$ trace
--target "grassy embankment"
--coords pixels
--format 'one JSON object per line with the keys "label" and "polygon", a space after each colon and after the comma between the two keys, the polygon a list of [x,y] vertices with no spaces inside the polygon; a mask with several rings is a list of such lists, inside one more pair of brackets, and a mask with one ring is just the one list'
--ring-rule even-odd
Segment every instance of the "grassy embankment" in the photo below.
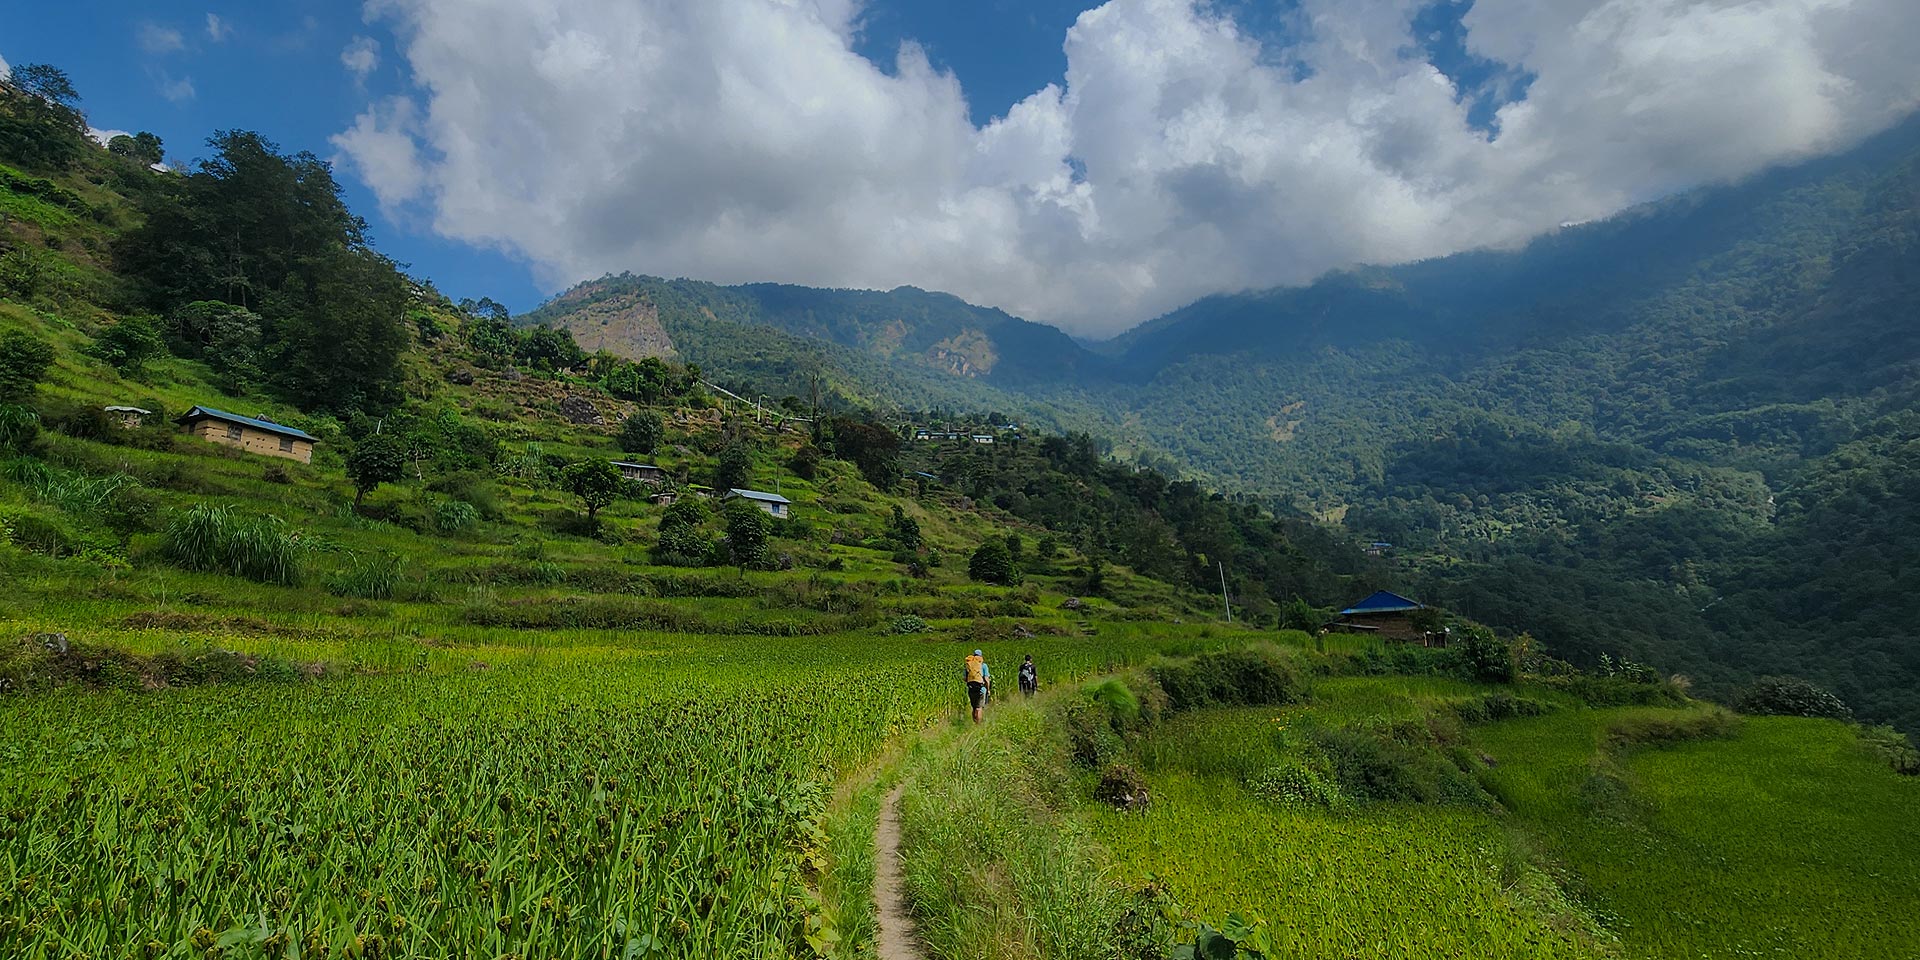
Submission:
{"label": "grassy embankment", "polygon": [[[1271,704],[1157,711],[1151,673],[1131,673],[1120,696],[1110,683],[1061,691],[907,761],[905,853],[916,911],[934,956],[1157,956],[1203,935],[1205,921],[1274,956],[1464,957],[1896,956],[1920,939],[1908,904],[1920,893],[1920,834],[1907,814],[1920,799],[1920,781],[1895,774],[1846,724],[1806,719],[1742,718],[1677,697],[1669,688],[1553,684],[1489,685],[1436,676],[1350,676],[1351,662],[1297,648],[1286,654],[1297,682]],[[1148,788],[1146,810],[1122,810],[1098,799],[1116,779]],[[1110,718],[1112,732],[1086,723],[1088,714]]]}

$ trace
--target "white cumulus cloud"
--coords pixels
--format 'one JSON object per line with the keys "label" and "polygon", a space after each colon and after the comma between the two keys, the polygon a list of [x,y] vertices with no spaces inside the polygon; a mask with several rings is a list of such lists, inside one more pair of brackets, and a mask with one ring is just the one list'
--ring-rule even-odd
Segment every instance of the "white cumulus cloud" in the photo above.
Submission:
{"label": "white cumulus cloud", "polygon": [[380,46],[374,39],[363,36],[355,36],[341,52],[340,61],[354,76],[357,82],[362,82],[378,67]]}
{"label": "white cumulus cloud", "polygon": [[175,78],[162,74],[158,81],[158,90],[164,98],[173,103],[182,103],[195,98],[196,92],[192,79],[186,76]]}
{"label": "white cumulus cloud", "polygon": [[208,39],[215,43],[221,43],[231,35],[233,29],[231,25],[215,13],[207,12],[205,28]]}
{"label": "white cumulus cloud", "polygon": [[1841,147],[1891,124],[1920,104],[1920,23],[1903,0],[1556,0],[1478,0],[1464,21],[1467,50],[1533,78],[1523,97],[1499,108],[1497,138],[1468,123],[1469,98],[1419,52],[1415,0],[1301,0],[1284,40],[1255,39],[1211,4],[1194,0],[1116,0],[1082,15],[1064,38],[1067,74],[984,126],[972,125],[959,78],[935,69],[911,43],[883,68],[854,53],[857,0],[371,0],[366,12],[393,25],[417,90],[372,104],[333,144],[384,204],[445,236],[526,256],[550,287],[611,271],[884,288],[903,283],[944,290],[1083,333],[1111,333],[1205,293],[1295,282],[1356,261],[1395,261],[1520,240],[1563,223],[1607,215],[1643,198]]}
{"label": "white cumulus cloud", "polygon": [[150,22],[141,24],[137,32],[137,39],[142,49],[153,54],[163,54],[181,51],[185,46],[185,39],[179,30]]}

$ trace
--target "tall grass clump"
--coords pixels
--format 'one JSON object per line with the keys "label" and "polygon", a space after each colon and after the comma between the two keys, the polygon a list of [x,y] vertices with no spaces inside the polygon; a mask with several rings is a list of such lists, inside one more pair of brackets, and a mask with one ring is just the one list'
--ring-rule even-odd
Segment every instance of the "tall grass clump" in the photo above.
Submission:
{"label": "tall grass clump", "polygon": [[228,574],[273,585],[297,586],[302,580],[303,549],[296,535],[288,532],[283,522],[272,516],[247,517],[236,514],[224,506],[201,504],[173,516],[164,531],[161,552],[166,561],[188,570]]}
{"label": "tall grass clump", "polygon": [[326,590],[337,596],[361,599],[391,599],[401,579],[404,561],[396,555],[377,555],[369,558],[354,558],[347,567],[329,576],[326,581]]}

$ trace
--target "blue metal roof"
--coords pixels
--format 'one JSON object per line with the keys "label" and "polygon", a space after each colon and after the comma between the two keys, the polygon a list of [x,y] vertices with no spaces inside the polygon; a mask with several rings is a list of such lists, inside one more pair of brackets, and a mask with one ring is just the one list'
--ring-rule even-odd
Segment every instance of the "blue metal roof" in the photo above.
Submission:
{"label": "blue metal roof", "polygon": [[793,502],[778,494],[732,487],[728,492],[727,497],[741,497],[754,500],[787,504]]}
{"label": "blue metal roof", "polygon": [[617,467],[623,467],[647,470],[662,470],[663,468],[650,464],[637,463],[629,461],[616,460],[610,462]]}
{"label": "blue metal roof", "polygon": [[1426,609],[1425,605],[1405,597],[1386,591],[1379,591],[1346,609],[1339,612],[1342,616],[1354,614],[1402,612]]}
{"label": "blue metal roof", "polygon": [[183,423],[204,417],[253,427],[264,431],[317,442],[316,438],[298,429],[264,420],[237,415],[213,408],[196,405],[176,419],[176,422]]}

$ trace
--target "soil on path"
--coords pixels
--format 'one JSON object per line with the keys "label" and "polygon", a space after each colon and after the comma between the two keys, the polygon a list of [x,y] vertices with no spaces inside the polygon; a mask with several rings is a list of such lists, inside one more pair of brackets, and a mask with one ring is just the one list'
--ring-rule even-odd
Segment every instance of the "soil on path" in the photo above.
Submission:
{"label": "soil on path", "polygon": [[879,960],[922,960],[924,955],[914,936],[913,925],[906,908],[899,852],[901,826],[897,807],[903,789],[897,784],[884,799],[879,816],[875,836],[874,894],[878,917],[877,951]]}

